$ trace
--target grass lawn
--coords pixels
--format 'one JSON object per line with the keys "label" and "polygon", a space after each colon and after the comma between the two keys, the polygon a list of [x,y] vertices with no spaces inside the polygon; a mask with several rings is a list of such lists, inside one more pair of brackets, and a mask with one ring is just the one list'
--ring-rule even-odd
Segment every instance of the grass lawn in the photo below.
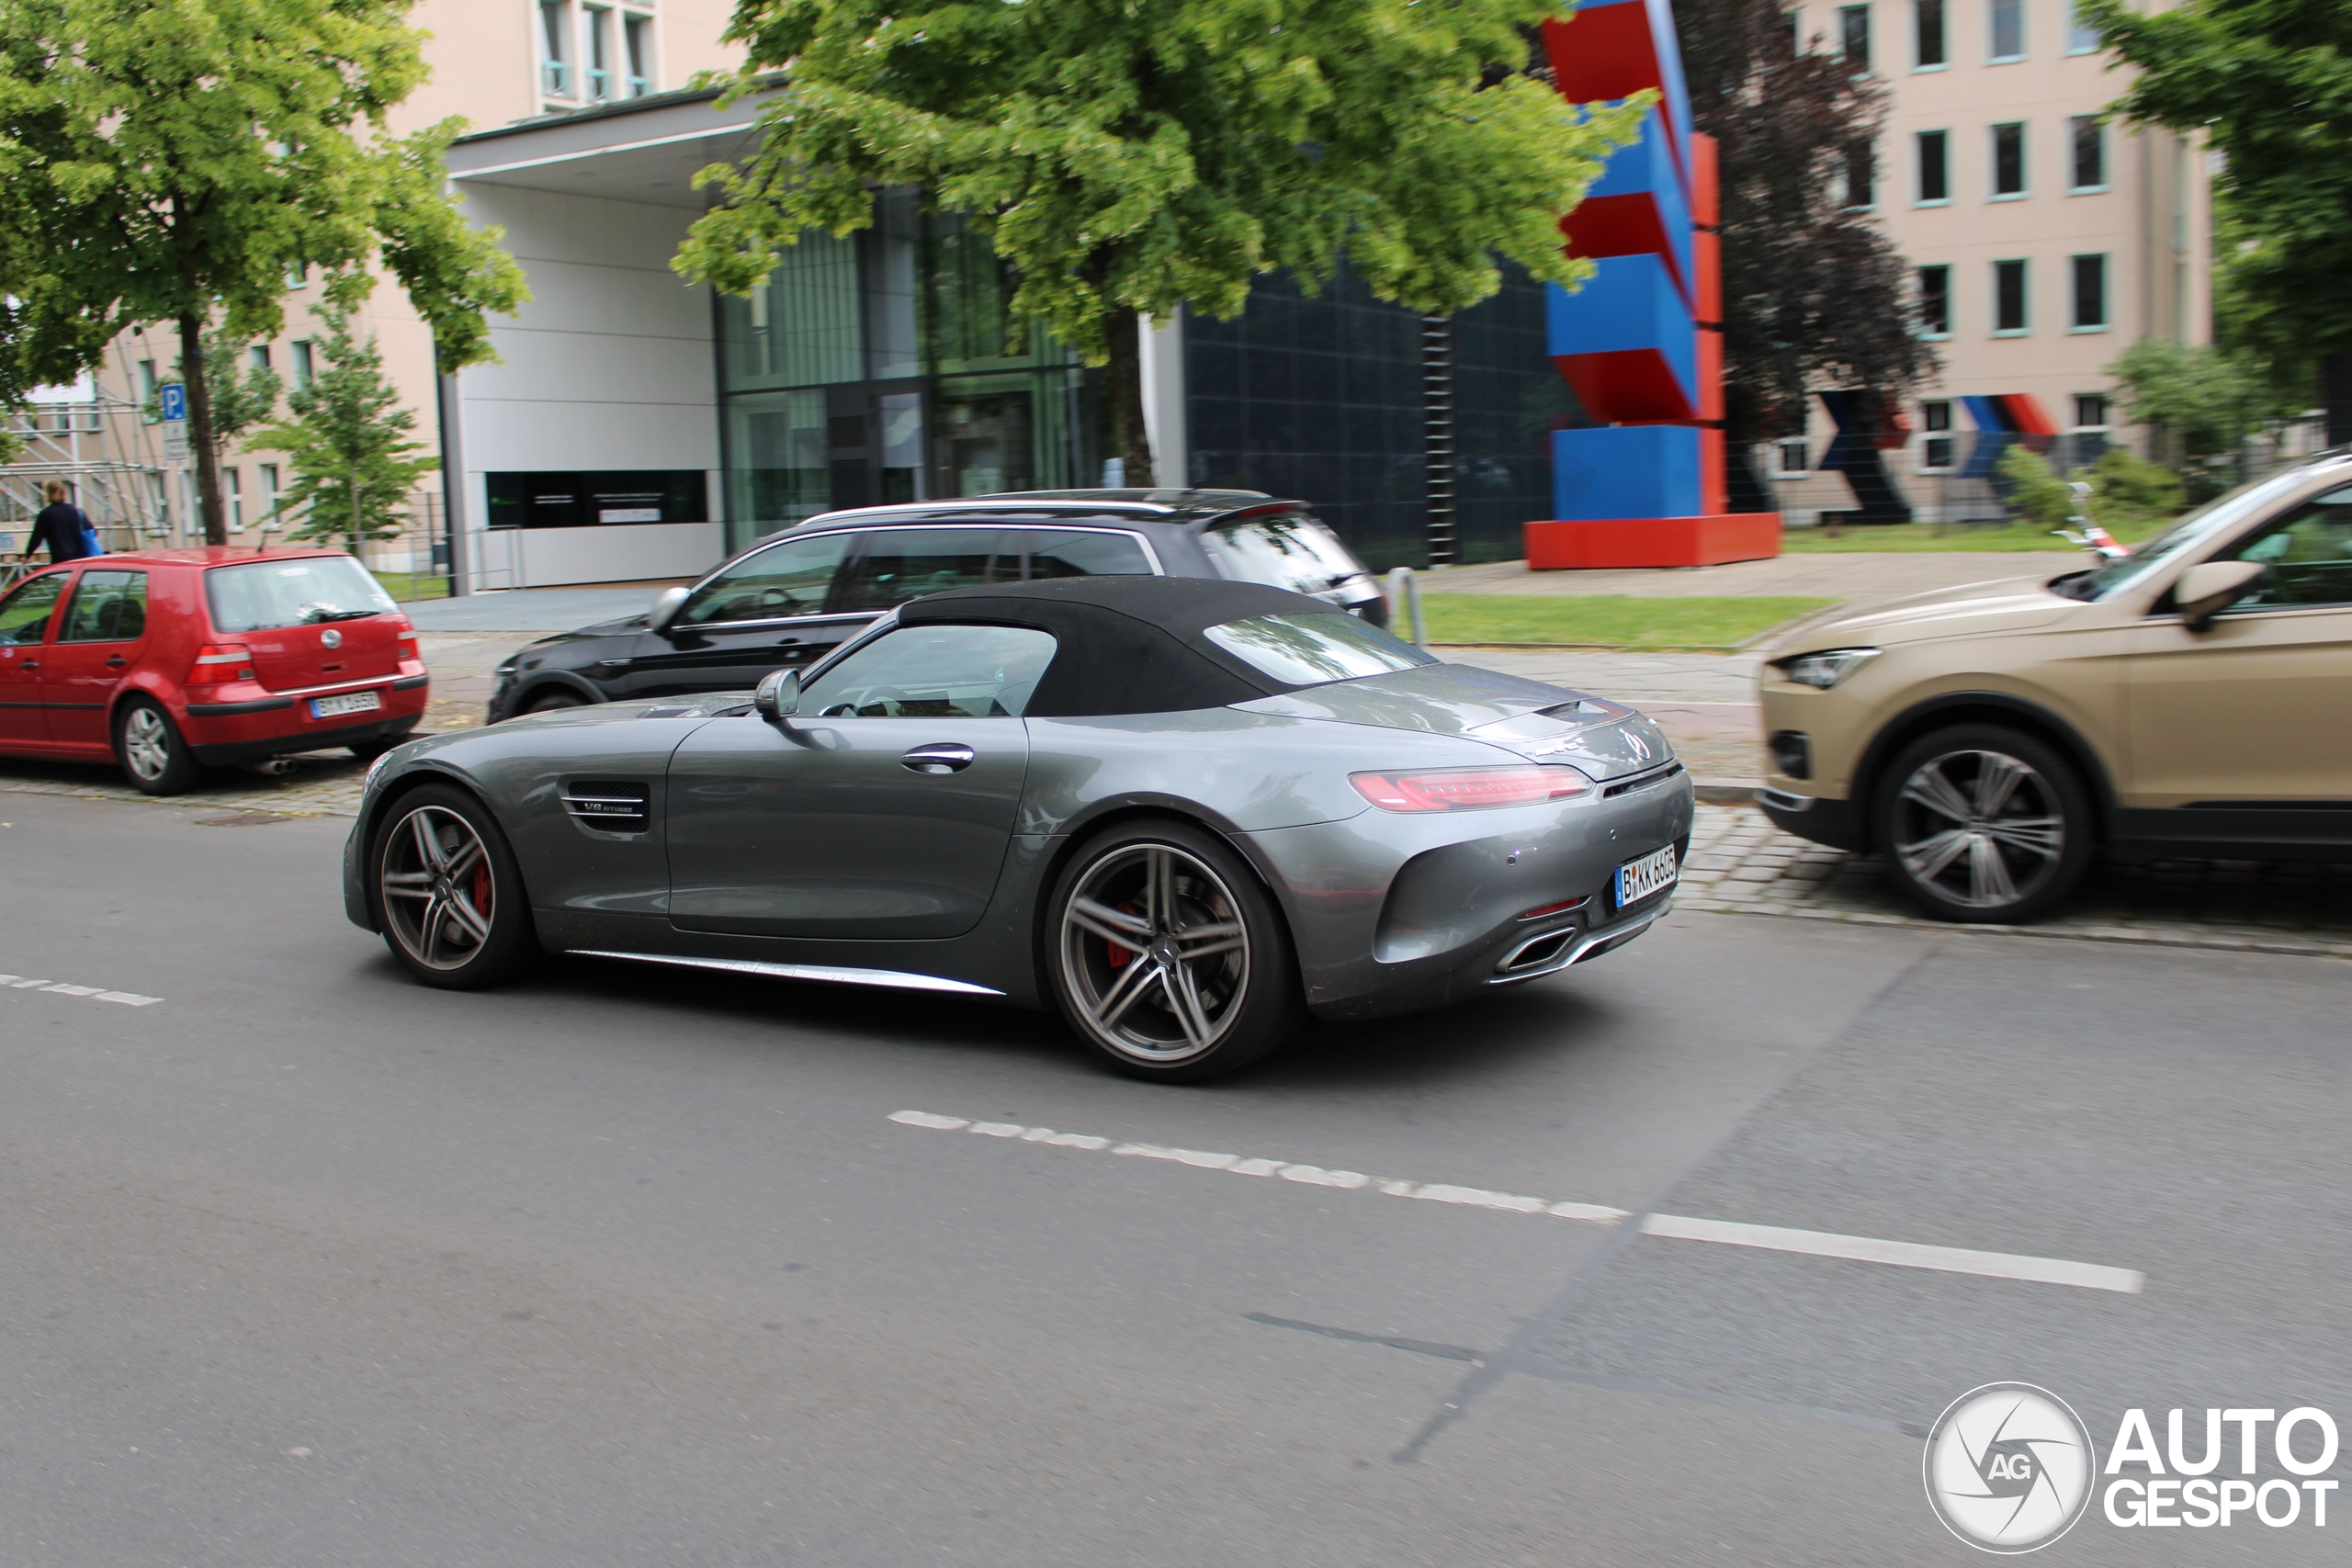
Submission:
{"label": "grass lawn", "polygon": [[379,571],[371,574],[397,602],[406,603],[419,600],[448,597],[449,586],[448,578],[437,574]]}
{"label": "grass lawn", "polygon": [[[2035,524],[1944,525],[1939,537],[1939,525],[1917,523],[1883,525],[1846,525],[1833,537],[1820,526],[1785,529],[1782,539],[1783,553],[1953,552],[2049,551],[2081,553],[2078,548]],[[2169,517],[2130,523],[2109,523],[2109,530],[2119,541],[2129,544],[2148,537],[2170,523]]]}
{"label": "grass lawn", "polygon": [[1541,595],[1426,593],[1422,597],[1428,637],[1432,643],[1462,645],[1535,644],[1627,649],[1724,650],[1785,622],[1837,603],[1832,599],[1804,597],[1722,597],[1652,598],[1618,595]]}

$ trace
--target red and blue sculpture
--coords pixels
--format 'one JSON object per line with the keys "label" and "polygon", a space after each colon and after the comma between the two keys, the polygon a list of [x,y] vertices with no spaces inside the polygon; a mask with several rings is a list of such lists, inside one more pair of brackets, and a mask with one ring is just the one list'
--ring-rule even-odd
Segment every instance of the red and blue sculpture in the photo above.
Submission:
{"label": "red and blue sculpture", "polygon": [[1552,432],[1555,518],[1525,525],[1526,555],[1532,569],[1702,565],[1778,555],[1781,526],[1777,513],[1730,513],[1725,484],[1717,188],[1713,139],[1693,133],[1669,0],[1583,0],[1572,17],[1544,23],[1544,42],[1559,92],[1574,102],[1621,101],[1646,89],[1658,95],[1638,141],[1615,152],[1585,200],[1561,222],[1570,253],[1595,260],[1597,274],[1576,294],[1552,285],[1547,290],[1548,354],[1596,425]]}

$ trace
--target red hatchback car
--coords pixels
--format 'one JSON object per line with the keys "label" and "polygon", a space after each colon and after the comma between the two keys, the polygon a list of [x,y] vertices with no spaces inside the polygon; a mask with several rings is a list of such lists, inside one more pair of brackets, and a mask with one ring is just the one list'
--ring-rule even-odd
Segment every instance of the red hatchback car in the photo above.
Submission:
{"label": "red hatchback car", "polygon": [[252,550],[208,547],[104,555],[36,572],[0,599],[0,755],[119,762],[134,786],[153,795],[183,792],[196,784],[202,767],[340,747],[371,758],[403,740],[424,713],[430,683],[411,624],[357,559],[334,550]]}

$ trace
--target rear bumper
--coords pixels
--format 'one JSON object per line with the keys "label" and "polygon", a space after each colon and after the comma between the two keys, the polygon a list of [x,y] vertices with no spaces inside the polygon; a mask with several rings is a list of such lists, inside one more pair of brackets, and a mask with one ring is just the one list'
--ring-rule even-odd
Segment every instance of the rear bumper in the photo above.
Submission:
{"label": "rear bumper", "polygon": [[219,765],[371,742],[409,733],[423,717],[429,694],[428,677],[406,677],[372,689],[381,691],[383,706],[372,712],[312,718],[305,699],[281,695],[220,704],[185,703],[175,716],[193,754],[206,765]]}

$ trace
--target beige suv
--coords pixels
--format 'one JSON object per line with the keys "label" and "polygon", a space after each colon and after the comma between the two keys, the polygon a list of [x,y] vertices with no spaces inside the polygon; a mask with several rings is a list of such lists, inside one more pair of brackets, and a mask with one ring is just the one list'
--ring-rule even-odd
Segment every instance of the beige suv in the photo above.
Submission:
{"label": "beige suv", "polygon": [[2352,455],[2341,449],[2222,497],[2120,559],[2050,577],[1984,583],[1848,612],[1799,628],[1770,654],[1758,683],[1770,761],[1759,805],[1783,829],[1827,845],[1883,854],[1894,882],[1937,917],[2013,923],[2036,918],[2068,895],[2101,849],[2143,856],[2352,861]]}

